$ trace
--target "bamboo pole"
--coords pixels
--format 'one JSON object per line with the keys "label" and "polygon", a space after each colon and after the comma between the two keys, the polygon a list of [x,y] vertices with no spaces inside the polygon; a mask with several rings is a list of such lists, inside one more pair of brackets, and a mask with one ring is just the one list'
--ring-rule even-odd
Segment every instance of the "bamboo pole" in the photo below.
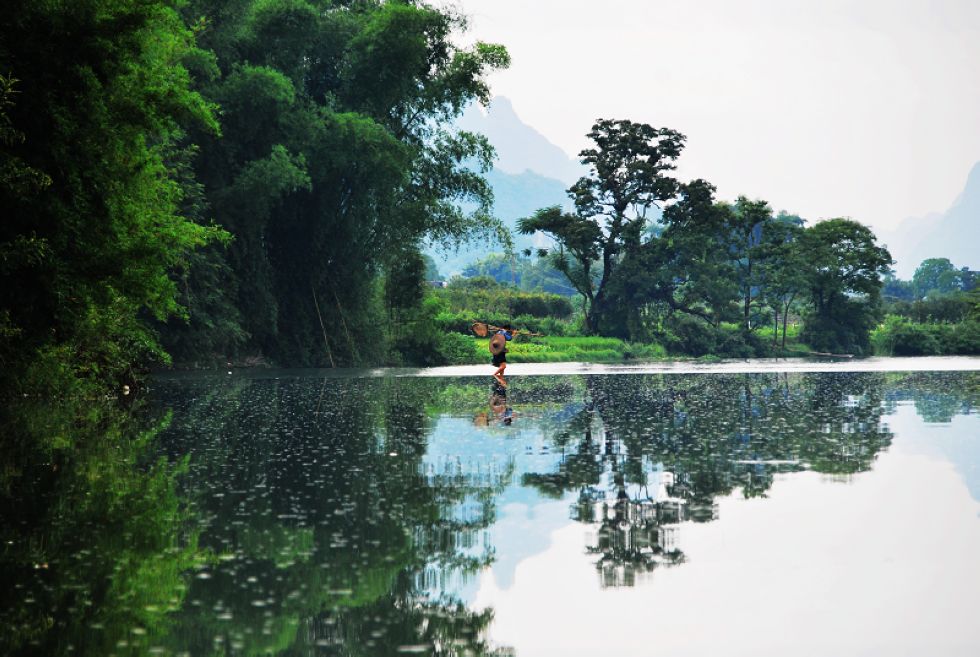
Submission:
{"label": "bamboo pole", "polygon": [[360,362],[360,358],[355,344],[352,338],[345,320],[343,311],[337,293],[331,282],[331,290],[335,298],[335,301],[338,309],[338,313],[348,341],[352,354],[357,362]]}
{"label": "bamboo pole", "polygon": [[319,321],[326,351],[331,368],[335,368],[335,365],[329,345],[327,335],[315,292],[315,289],[311,283],[311,291],[313,298],[316,311]]}

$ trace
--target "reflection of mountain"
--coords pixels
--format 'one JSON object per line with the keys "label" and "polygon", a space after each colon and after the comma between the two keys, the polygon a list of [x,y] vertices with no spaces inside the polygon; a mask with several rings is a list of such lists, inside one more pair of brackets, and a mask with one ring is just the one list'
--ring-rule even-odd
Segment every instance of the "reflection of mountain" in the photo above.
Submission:
{"label": "reflection of mountain", "polygon": [[970,416],[975,415],[980,404],[980,373],[917,373],[904,376],[889,388],[888,401],[893,416],[889,421],[897,423],[913,421],[911,408],[919,421],[943,426],[943,432],[930,432],[928,440],[924,439],[920,433],[912,430],[904,432],[908,437],[907,442],[916,451],[933,455],[939,455],[954,465],[975,500],[980,501],[980,443],[970,422]]}
{"label": "reflection of mountain", "polygon": [[918,265],[927,258],[949,258],[957,268],[966,266],[973,270],[980,269],[980,161],[971,170],[962,192],[950,208],[943,213],[932,213],[926,216],[907,219],[893,231],[883,232],[882,239],[887,245],[896,263],[896,267],[899,278],[910,279]]}
{"label": "reflection of mountain", "polygon": [[[980,503],[980,443],[975,432],[975,424],[968,415],[957,415],[944,422],[943,431],[930,431],[927,438],[912,430],[904,432],[908,437],[907,444],[912,451],[934,457],[939,457],[953,465],[974,499]],[[891,419],[895,426],[917,426],[923,419],[921,413],[917,410],[913,413],[911,405],[901,405],[895,411],[895,417]]]}
{"label": "reflection of mountain", "polygon": [[[499,587],[506,589],[512,585],[518,563],[545,550],[550,546],[550,533],[568,523],[567,503],[543,498],[533,489],[519,484],[528,471],[556,468],[561,452],[551,449],[548,438],[537,426],[519,427],[505,433],[475,430],[470,420],[451,416],[442,416],[436,423],[423,464],[426,472],[448,472],[459,482],[467,481],[469,486],[500,484],[504,486],[495,499],[498,517],[488,533],[496,554],[492,569]],[[471,580],[463,588],[459,598],[466,600],[474,593],[477,582]],[[501,472],[507,472],[506,481],[496,477]]]}

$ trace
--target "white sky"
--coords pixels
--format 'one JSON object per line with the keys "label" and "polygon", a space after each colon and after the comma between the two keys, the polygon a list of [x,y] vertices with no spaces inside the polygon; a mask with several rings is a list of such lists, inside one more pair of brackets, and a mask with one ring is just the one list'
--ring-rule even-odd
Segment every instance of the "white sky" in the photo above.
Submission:
{"label": "white sky", "polygon": [[463,42],[479,40],[505,44],[514,59],[511,68],[491,77],[493,93],[511,98],[519,117],[573,156],[588,143],[584,136],[596,118],[624,118],[677,129],[689,137],[678,171],[681,178],[703,177],[716,185],[723,200],[742,194],[767,199],[776,208],[796,212],[810,219],[847,215],[877,228],[893,227],[906,217],[946,210],[962,189],[969,171],[980,155],[980,0],[565,0],[440,0],[437,4],[458,6],[472,21]]}

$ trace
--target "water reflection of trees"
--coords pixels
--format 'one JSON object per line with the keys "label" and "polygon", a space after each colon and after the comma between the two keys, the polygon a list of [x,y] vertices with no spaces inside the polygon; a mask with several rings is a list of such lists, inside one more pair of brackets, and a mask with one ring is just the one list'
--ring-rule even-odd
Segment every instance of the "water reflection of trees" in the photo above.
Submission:
{"label": "water reflection of trees", "polygon": [[523,482],[552,497],[577,492],[571,517],[599,527],[587,550],[597,555],[597,565],[605,585],[632,585],[638,577],[661,566],[681,563],[685,557],[675,544],[676,526],[683,521],[705,522],[717,517],[716,499],[739,490],[747,497],[766,495],[777,473],[809,469],[843,478],[870,468],[877,454],[890,443],[890,434],[882,426],[884,375],[862,373],[806,375],[768,374],[747,375],[587,377],[585,402],[576,416],[553,432],[553,441],[566,451],[556,471],[524,475]]}
{"label": "water reflection of trees", "polygon": [[440,389],[431,383],[359,380],[329,380],[321,390],[307,379],[240,383],[188,399],[183,390],[170,401],[177,406],[174,424],[166,436],[171,455],[191,454],[191,463],[183,485],[202,523],[200,542],[214,557],[191,581],[186,602],[175,616],[169,648],[198,655],[224,645],[241,654],[315,651],[319,655],[392,655],[401,649],[440,654],[493,654],[483,640],[491,612],[471,612],[453,595],[463,582],[492,560],[492,549],[482,536],[495,517],[494,497],[507,482],[506,476],[490,482],[426,471],[421,460],[426,451],[430,416],[426,409]]}
{"label": "water reflection of trees", "polygon": [[910,401],[914,403],[917,414],[927,422],[938,423],[949,423],[955,415],[965,415],[976,411],[980,403],[980,372],[913,372],[888,375],[888,383],[887,406],[890,413],[898,403]]}
{"label": "water reflection of trees", "polygon": [[174,410],[160,417],[101,403],[59,412],[43,405],[19,409],[17,427],[4,423],[0,539],[0,654],[292,654],[392,655],[403,649],[439,654],[493,654],[483,638],[492,613],[469,611],[455,595],[462,581],[492,560],[492,548],[484,539],[484,529],[495,519],[493,498],[510,479],[506,468],[491,479],[424,471],[420,460],[426,452],[431,405],[441,386],[411,382],[332,381],[323,387],[296,381],[162,382],[156,388],[162,407]]}
{"label": "water reflection of trees", "polygon": [[183,573],[192,568],[202,556],[196,546],[197,528],[185,526],[188,514],[176,494],[176,477],[185,464],[151,459],[147,448],[170,419],[146,421],[109,401],[62,398],[54,403],[30,399],[9,403],[0,415],[0,625],[0,655],[101,655],[143,652],[162,641],[171,628],[168,615],[183,603],[185,590]]}
{"label": "water reflection of trees", "polygon": [[[440,654],[494,654],[484,639],[492,612],[468,610],[456,592],[495,556],[485,531],[496,520],[495,499],[513,481],[513,462],[475,472],[426,462],[435,417],[485,403],[486,389],[480,384],[438,381],[284,380],[158,384],[156,393],[167,412],[154,415],[101,402],[78,406],[26,403],[4,415],[0,488],[0,654],[142,654],[155,647],[167,653],[390,655],[404,649]],[[812,469],[840,479],[868,469],[891,438],[879,421],[892,404],[911,399],[925,419],[939,422],[977,407],[978,374],[881,375],[877,374],[574,377],[524,382],[513,393],[515,404],[536,410],[519,420],[545,428],[560,462],[554,469],[522,475],[522,483],[552,498],[571,497],[570,516],[594,529],[588,545],[606,586],[631,585],[654,570],[685,561],[677,543],[679,525],[715,518],[720,495],[766,495],[778,473]]]}

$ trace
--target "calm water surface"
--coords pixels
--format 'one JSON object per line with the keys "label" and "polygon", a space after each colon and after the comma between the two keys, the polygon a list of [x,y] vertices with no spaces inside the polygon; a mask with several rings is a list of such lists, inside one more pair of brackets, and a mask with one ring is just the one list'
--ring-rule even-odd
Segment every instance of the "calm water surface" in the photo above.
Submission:
{"label": "calm water surface", "polygon": [[34,569],[9,570],[4,620],[22,640],[12,645],[24,654],[41,645],[48,654],[522,655],[980,655],[980,421],[980,372],[617,374],[512,377],[507,404],[491,407],[484,378],[325,378],[285,373],[262,378],[200,376],[158,380],[151,391],[152,405],[139,413],[145,450],[124,493],[108,495],[83,527],[70,519],[98,469],[76,475],[45,524],[8,534],[8,560],[28,543],[38,556]]}

